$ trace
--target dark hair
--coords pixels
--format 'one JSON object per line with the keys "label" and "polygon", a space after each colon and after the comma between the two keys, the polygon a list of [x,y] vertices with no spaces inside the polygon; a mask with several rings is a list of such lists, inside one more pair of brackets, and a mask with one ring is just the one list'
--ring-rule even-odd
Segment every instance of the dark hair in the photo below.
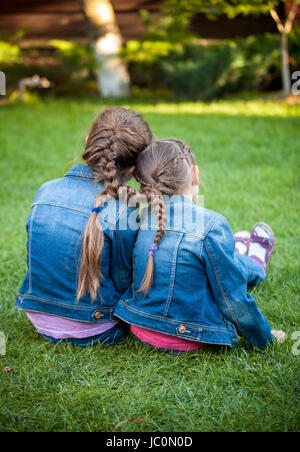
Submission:
{"label": "dark hair", "polygon": [[147,294],[148,291],[152,284],[154,271],[154,260],[153,256],[165,232],[166,218],[163,195],[180,194],[188,182],[188,176],[191,169],[196,163],[193,155],[187,144],[181,141],[172,139],[167,139],[152,142],[138,157],[135,172],[135,176],[141,185],[141,193],[145,195],[150,202],[152,208],[156,215],[158,223],[158,227],[152,248],[149,251],[149,257],[145,273],[140,287],[138,291]]}
{"label": "dark hair", "polygon": [[[95,182],[104,181],[105,189],[99,193],[95,199],[94,208],[87,223],[84,234],[81,259],[77,298],[79,299],[89,290],[91,298],[95,300],[100,284],[99,280],[102,276],[100,264],[104,241],[104,234],[99,220],[97,211],[104,204],[106,200],[112,197],[117,199],[119,195],[119,190],[123,185],[125,181],[123,170],[135,165],[138,154],[151,143],[153,136],[147,123],[142,116],[131,109],[112,107],[105,110],[98,116],[91,129],[86,141],[85,149],[82,155],[83,160],[92,168]],[[128,193],[128,198],[136,192],[128,187],[124,187]]]}

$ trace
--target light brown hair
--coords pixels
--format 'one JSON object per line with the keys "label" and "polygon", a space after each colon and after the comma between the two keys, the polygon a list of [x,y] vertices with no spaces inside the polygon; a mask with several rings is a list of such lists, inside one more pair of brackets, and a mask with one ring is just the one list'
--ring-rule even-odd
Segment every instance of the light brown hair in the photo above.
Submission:
{"label": "light brown hair", "polygon": [[[123,171],[135,165],[138,154],[152,142],[152,134],[148,125],[141,115],[130,109],[118,107],[111,107],[102,112],[97,118],[93,125],[87,138],[85,148],[82,157],[88,166],[92,167],[95,182],[103,181],[105,188],[97,196],[94,203],[94,208],[99,208],[111,197],[117,199],[119,195],[119,190],[127,180]],[[83,240],[77,298],[80,299],[88,290],[93,301],[96,297],[100,284],[99,280],[102,276],[101,269],[101,259],[104,242],[104,234],[99,220],[97,211],[93,211],[90,216],[85,229]],[[126,187],[129,197],[136,193],[133,189]]]}
{"label": "light brown hair", "polygon": [[195,159],[190,149],[187,144],[181,141],[172,139],[167,139],[152,142],[138,157],[135,172],[135,176],[141,185],[141,193],[145,195],[151,204],[151,208],[155,213],[157,218],[158,226],[155,238],[152,246],[149,250],[149,257],[145,273],[138,292],[142,292],[146,295],[152,285],[154,270],[154,260],[153,256],[165,232],[165,227],[167,219],[164,206],[163,195],[181,194],[184,189],[187,185],[192,176],[192,167],[196,164]]}

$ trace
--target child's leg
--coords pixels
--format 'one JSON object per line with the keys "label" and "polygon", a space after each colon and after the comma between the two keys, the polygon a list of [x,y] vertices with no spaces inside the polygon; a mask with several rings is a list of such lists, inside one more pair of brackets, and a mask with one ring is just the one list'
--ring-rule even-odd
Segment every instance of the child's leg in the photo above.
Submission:
{"label": "child's leg", "polygon": [[[236,243],[236,257],[247,276],[247,281],[249,285],[258,285],[266,276],[266,271],[268,263],[274,249],[274,234],[271,228],[266,223],[258,222],[253,228],[249,239],[249,233],[246,231],[241,231],[235,235]],[[238,248],[239,242],[246,248],[248,248],[248,256],[241,254],[242,249]]]}
{"label": "child's leg", "polygon": [[106,345],[110,346],[115,345],[124,339],[127,335],[129,331],[128,325],[120,321],[119,323],[112,328],[96,336],[89,337],[85,338],[75,339],[77,338],[63,339],[58,339],[48,336],[42,335],[45,339],[54,343],[69,343],[73,345],[81,347],[85,347],[90,345],[95,346],[99,344]]}
{"label": "child's leg", "polygon": [[265,279],[266,275],[266,273],[262,265],[257,261],[245,255],[240,255],[242,254],[235,253],[235,256],[247,277],[247,281],[249,285],[256,285],[258,284]]}

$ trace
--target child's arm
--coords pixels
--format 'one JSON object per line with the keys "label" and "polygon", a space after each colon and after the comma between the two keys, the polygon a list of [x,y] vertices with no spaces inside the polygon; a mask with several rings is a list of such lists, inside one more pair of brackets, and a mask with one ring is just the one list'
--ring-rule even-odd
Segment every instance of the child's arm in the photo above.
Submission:
{"label": "child's arm", "polygon": [[267,342],[272,342],[272,336],[270,327],[267,321],[261,312],[252,296],[247,293],[247,276],[244,272],[235,256],[235,239],[226,219],[224,217],[220,217],[207,234],[204,240],[203,250],[201,258],[205,266],[214,297],[216,303],[222,315],[230,321],[235,324],[239,334],[253,345],[258,347],[262,347],[266,346]]}

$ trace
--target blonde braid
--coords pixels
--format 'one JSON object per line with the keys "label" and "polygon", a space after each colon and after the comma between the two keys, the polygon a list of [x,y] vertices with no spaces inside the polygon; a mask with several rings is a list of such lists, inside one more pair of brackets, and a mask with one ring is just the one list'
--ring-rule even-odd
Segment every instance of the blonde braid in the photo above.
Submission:
{"label": "blonde braid", "polygon": [[152,140],[152,134],[148,125],[141,116],[132,110],[119,107],[112,107],[103,111],[95,121],[87,138],[85,149],[82,156],[88,166],[92,167],[94,180],[96,182],[103,181],[105,188],[97,196],[94,202],[94,207],[86,226],[83,239],[77,295],[78,300],[89,291],[92,300],[96,299],[100,284],[99,279],[103,276],[101,272],[101,258],[104,245],[104,234],[98,216],[99,210],[108,199],[112,198],[119,199],[119,189],[123,182],[122,170],[135,165],[137,156]]}

